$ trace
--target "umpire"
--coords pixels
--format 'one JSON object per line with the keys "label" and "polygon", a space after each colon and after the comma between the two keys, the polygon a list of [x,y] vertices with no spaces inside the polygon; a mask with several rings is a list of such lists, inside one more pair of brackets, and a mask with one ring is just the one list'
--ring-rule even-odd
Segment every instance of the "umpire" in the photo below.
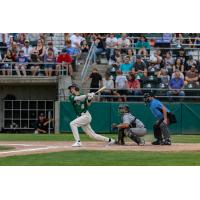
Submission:
{"label": "umpire", "polygon": [[155,99],[153,93],[145,93],[144,96],[144,101],[146,104],[150,109],[153,114],[157,119],[156,123],[153,125],[154,135],[155,139],[156,137],[156,141],[152,142],[152,145],[171,145],[171,141],[170,137],[169,128],[168,128],[170,124],[175,123],[176,123],[176,118],[174,114],[170,112],[170,110],[163,105],[159,100]]}
{"label": "umpire", "polygon": [[119,104],[118,110],[121,116],[121,123],[117,125],[118,124],[114,124],[111,126],[115,129],[116,127],[118,130],[118,141],[115,143],[123,145],[125,144],[124,139],[125,136],[129,137],[132,140],[139,145],[144,145],[145,141],[144,140],[139,137],[141,137],[145,135],[147,131],[142,122],[130,113],[129,106],[126,104],[121,104],[120,106]]}

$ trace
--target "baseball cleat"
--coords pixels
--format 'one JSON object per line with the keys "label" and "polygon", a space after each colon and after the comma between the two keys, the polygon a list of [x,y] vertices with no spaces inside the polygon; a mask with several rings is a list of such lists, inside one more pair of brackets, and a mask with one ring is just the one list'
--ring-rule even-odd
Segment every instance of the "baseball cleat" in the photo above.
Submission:
{"label": "baseball cleat", "polygon": [[171,145],[171,140],[169,139],[167,139],[163,141],[162,144],[163,145]]}
{"label": "baseball cleat", "polygon": [[141,140],[138,144],[138,146],[144,146],[145,145],[145,141],[146,140],[142,139]]}
{"label": "baseball cleat", "polygon": [[111,139],[110,139],[106,146],[109,146],[115,144],[115,140]]}
{"label": "baseball cleat", "polygon": [[157,140],[153,142],[152,141],[152,145],[161,145],[163,143],[162,140]]}
{"label": "baseball cleat", "polygon": [[82,146],[81,142],[76,142],[71,146],[74,147],[81,147]]}

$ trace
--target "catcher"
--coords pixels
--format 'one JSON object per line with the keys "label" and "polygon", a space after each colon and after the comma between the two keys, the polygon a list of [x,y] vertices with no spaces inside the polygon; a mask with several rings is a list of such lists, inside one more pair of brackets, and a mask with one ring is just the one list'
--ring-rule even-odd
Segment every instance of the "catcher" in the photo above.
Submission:
{"label": "catcher", "polygon": [[132,140],[138,145],[144,145],[145,143],[144,139],[140,139],[147,133],[147,130],[142,122],[130,113],[129,106],[125,104],[121,104],[120,106],[119,104],[118,110],[121,116],[121,123],[119,124],[112,124],[112,128],[114,129],[118,129],[118,140],[115,142],[118,144],[123,145],[125,144],[124,139],[125,136],[129,137]]}

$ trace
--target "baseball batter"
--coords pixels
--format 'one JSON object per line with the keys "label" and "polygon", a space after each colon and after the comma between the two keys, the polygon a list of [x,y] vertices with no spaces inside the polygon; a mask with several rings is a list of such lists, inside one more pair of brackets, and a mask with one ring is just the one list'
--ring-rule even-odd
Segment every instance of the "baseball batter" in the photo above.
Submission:
{"label": "baseball batter", "polygon": [[121,123],[117,125],[118,124],[113,124],[113,128],[117,128],[118,130],[118,139],[117,144],[125,145],[124,139],[124,136],[127,136],[137,144],[140,145],[144,145],[145,141],[142,139],[140,138],[143,137],[147,132],[147,130],[142,122],[130,113],[129,106],[125,104],[121,104],[118,108],[119,112],[121,115]]}
{"label": "baseball batter", "polygon": [[78,131],[78,127],[81,127],[86,134],[90,137],[97,140],[108,142],[108,145],[111,145],[115,143],[115,140],[100,135],[95,133],[91,127],[90,124],[92,120],[92,118],[89,112],[88,113],[88,108],[90,105],[92,100],[95,95],[95,93],[89,93],[86,95],[81,95],[79,89],[77,85],[72,85],[67,88],[69,89],[71,96],[70,94],[69,99],[72,104],[77,117],[76,119],[70,122],[70,126],[76,142],[71,146],[74,147],[81,147],[82,145],[80,139],[79,133]]}

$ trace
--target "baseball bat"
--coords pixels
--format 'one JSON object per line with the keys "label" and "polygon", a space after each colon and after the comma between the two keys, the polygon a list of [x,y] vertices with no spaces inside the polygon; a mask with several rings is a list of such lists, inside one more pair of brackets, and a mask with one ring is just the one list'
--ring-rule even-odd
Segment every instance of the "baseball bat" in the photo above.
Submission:
{"label": "baseball bat", "polygon": [[97,91],[94,93],[96,94],[104,90],[105,89],[107,88],[105,86],[101,88]]}

